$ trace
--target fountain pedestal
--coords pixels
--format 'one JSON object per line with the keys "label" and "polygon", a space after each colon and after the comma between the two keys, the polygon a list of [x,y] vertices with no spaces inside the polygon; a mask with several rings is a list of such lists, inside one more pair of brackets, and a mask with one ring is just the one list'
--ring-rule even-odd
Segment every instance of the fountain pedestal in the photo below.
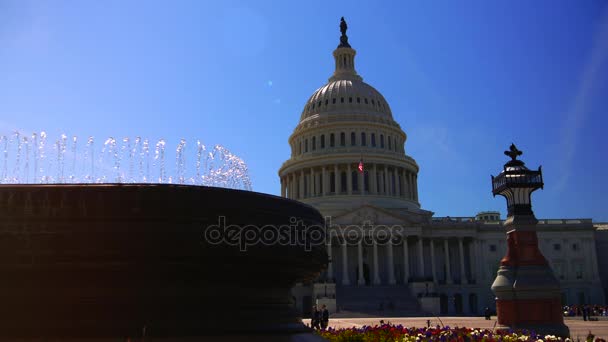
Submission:
{"label": "fountain pedestal", "polygon": [[184,340],[213,338],[221,341],[242,340],[244,336],[257,336],[265,341],[317,340],[310,330],[303,325],[291,302],[290,289],[295,282],[313,280],[328,262],[322,233],[323,219],[315,209],[297,202],[273,196],[243,191],[193,186],[159,185],[23,185],[0,187],[0,279],[0,338],[86,339],[91,338],[111,340],[129,338]]}

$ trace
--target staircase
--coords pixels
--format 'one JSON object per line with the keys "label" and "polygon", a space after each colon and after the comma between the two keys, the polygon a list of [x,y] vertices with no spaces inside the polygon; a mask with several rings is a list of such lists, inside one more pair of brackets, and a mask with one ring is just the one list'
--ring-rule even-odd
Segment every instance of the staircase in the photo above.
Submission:
{"label": "staircase", "polygon": [[418,300],[410,293],[407,287],[395,285],[396,286],[337,286],[336,291],[336,299],[339,312],[331,316],[333,317],[403,317],[426,316],[427,314],[421,310]]}

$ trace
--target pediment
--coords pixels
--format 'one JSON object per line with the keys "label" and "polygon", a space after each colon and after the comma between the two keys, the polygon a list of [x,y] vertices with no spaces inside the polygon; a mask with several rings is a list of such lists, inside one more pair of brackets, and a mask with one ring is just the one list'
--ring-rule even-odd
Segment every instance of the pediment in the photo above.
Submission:
{"label": "pediment", "polygon": [[405,209],[401,210],[394,210],[381,208],[366,204],[336,216],[332,217],[332,223],[340,225],[361,225],[365,223],[373,225],[390,225],[413,226],[418,226],[425,225],[431,217],[424,211],[420,213],[409,211]]}

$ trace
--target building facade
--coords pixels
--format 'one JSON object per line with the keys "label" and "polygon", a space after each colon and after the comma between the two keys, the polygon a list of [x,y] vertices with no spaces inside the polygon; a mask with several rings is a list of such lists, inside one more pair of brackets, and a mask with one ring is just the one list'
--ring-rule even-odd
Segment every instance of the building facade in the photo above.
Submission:
{"label": "building facade", "polygon": [[[327,83],[315,91],[304,107],[299,122],[289,140],[292,156],[280,167],[281,195],[315,206],[328,220],[327,251],[330,257],[328,268],[314,284],[297,284],[293,291],[294,301],[305,315],[313,304],[327,304],[331,311],[392,313],[404,315],[429,313],[438,314],[480,314],[485,307],[494,308],[494,296],[490,289],[501,259],[506,252],[506,236],[498,212],[483,212],[474,217],[434,217],[432,212],[421,208],[418,198],[417,176],[419,167],[414,158],[407,154],[406,145],[407,135],[393,118],[389,104],[377,89],[365,83],[355,68],[355,51],[348,42],[344,21],[339,45],[334,51],[335,71]],[[568,219],[546,220],[540,219],[538,227],[539,245],[561,283],[564,303],[604,303],[606,292],[601,285],[600,267],[607,268],[603,261],[599,265],[596,242],[598,231],[590,219]]]}

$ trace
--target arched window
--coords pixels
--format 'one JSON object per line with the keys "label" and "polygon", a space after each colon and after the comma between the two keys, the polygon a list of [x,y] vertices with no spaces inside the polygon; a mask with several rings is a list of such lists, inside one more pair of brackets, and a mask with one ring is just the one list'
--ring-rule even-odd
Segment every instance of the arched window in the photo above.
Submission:
{"label": "arched window", "polygon": [[380,147],[383,148],[384,148],[384,137],[382,133],[380,136]]}
{"label": "arched window", "polygon": [[305,139],[304,145],[305,149],[304,152],[307,153],[308,151],[308,139]]}
{"label": "arched window", "polygon": [[352,190],[355,191],[359,191],[358,186],[358,180],[359,178],[358,171],[352,171],[351,176]]}
{"label": "arched window", "polygon": [[391,137],[389,136],[387,137],[388,143],[388,149],[390,150],[392,149],[391,144]]}
{"label": "arched window", "polygon": [[[316,137],[312,137],[312,149],[313,151],[316,150]],[[389,144],[389,149],[390,147],[390,142]]]}
{"label": "arched window", "polygon": [[372,133],[371,136],[371,145],[372,147],[376,147],[376,144],[375,133]]}
{"label": "arched window", "polygon": [[334,133],[331,133],[330,136],[330,147],[334,147],[335,145],[335,137]]}
{"label": "arched window", "polygon": [[341,172],[341,183],[340,192],[342,192],[342,193],[347,191],[347,177],[346,172]]}
{"label": "arched window", "polygon": [[340,134],[340,146],[345,146],[345,134],[346,133],[342,132]]}
{"label": "arched window", "polygon": [[366,134],[367,133],[363,132],[361,134],[361,146],[366,146]]}
{"label": "arched window", "polygon": [[323,148],[321,149],[325,148],[325,136],[323,135],[321,135],[320,140],[320,148]]}
{"label": "arched window", "polygon": [[356,144],[356,136],[355,132],[351,132],[351,138],[350,142],[351,146],[355,146]]}

